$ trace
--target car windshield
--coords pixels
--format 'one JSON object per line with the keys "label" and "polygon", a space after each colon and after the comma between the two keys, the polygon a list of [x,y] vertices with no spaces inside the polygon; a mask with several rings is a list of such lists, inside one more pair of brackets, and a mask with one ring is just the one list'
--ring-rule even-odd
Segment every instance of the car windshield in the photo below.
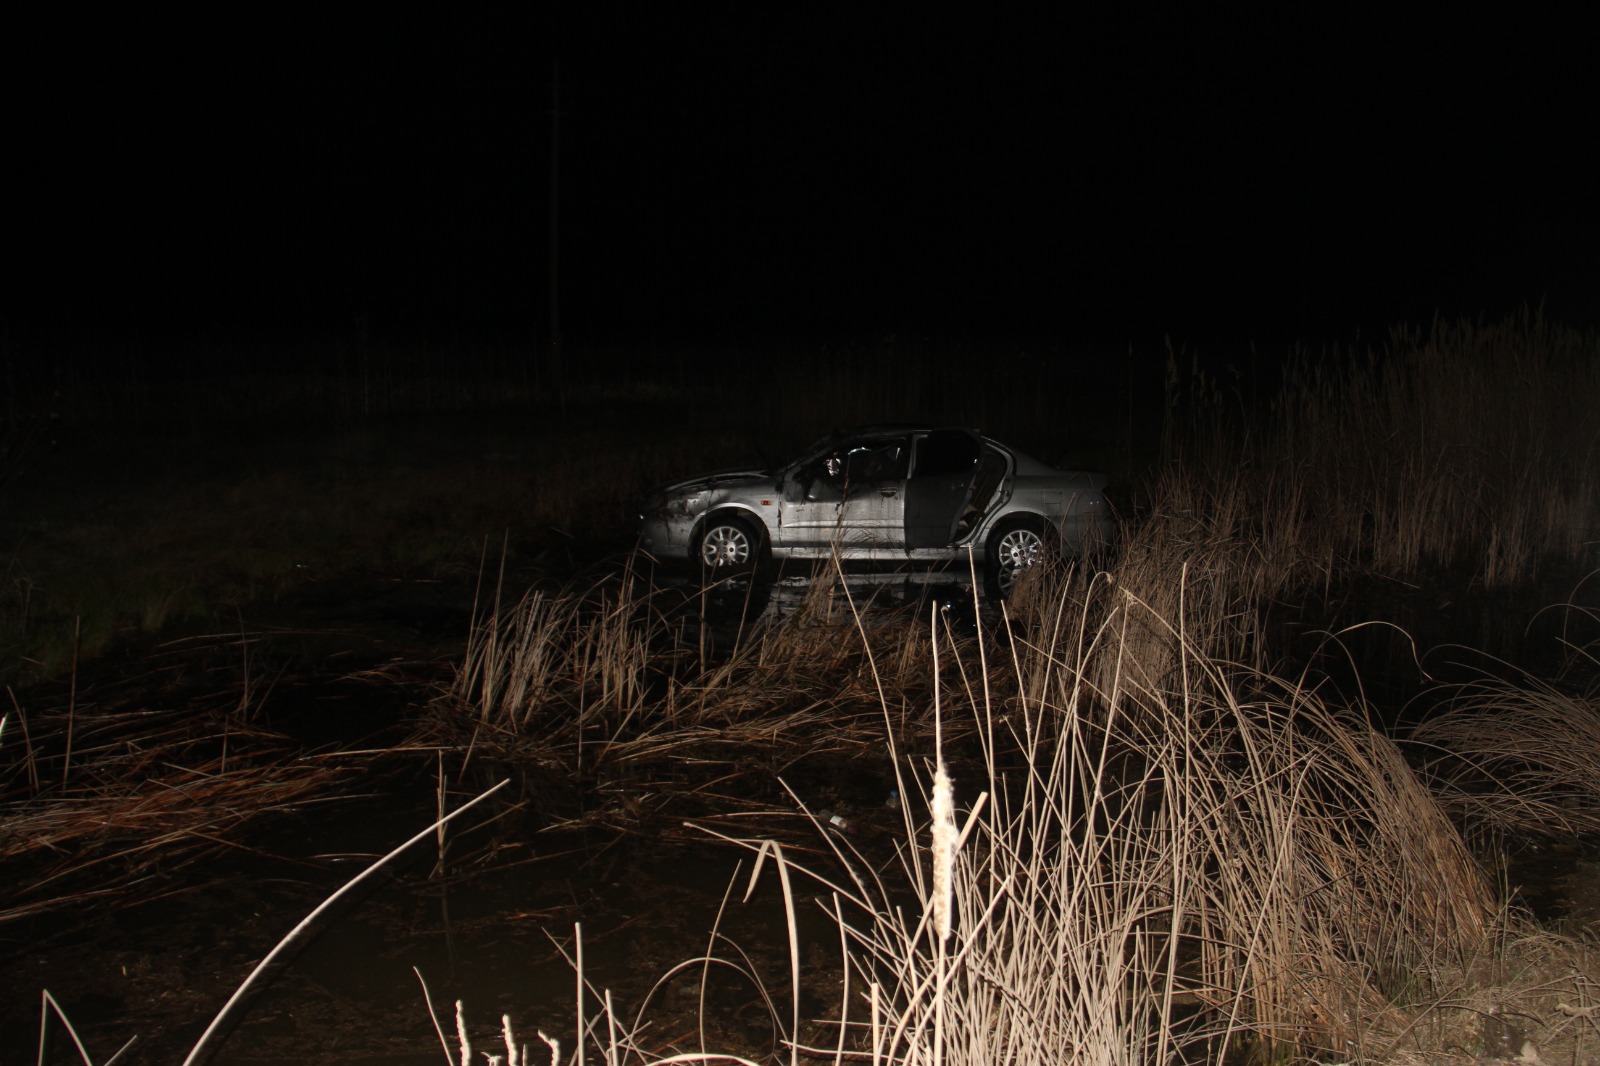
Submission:
{"label": "car windshield", "polygon": [[826,456],[830,452],[839,449],[845,442],[839,435],[834,434],[819,439],[799,453],[799,457],[791,463],[791,467],[797,467]]}

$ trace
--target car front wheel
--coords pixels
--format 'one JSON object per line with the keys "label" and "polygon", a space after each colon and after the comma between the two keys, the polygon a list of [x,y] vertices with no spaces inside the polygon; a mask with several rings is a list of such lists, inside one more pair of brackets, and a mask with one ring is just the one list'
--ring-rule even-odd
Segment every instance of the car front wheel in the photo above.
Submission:
{"label": "car front wheel", "polygon": [[748,520],[732,516],[711,518],[706,523],[699,537],[698,557],[703,575],[712,580],[752,573],[761,559],[762,536]]}
{"label": "car front wheel", "polygon": [[1048,527],[1044,520],[1036,518],[1010,520],[997,527],[990,535],[986,549],[987,568],[992,590],[1002,597],[1009,595],[1019,575],[1037,565],[1046,558],[1051,546]]}

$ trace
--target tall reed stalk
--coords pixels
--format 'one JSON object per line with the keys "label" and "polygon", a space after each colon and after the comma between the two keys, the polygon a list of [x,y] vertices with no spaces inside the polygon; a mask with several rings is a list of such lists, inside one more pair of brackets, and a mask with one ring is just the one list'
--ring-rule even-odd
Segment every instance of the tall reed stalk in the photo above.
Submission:
{"label": "tall reed stalk", "polygon": [[1600,434],[1592,413],[1600,403],[1600,337],[1560,327],[1528,310],[1498,323],[1435,320],[1428,329],[1398,328],[1381,348],[1292,361],[1282,389],[1266,407],[1256,410],[1196,363],[1185,372],[1174,358],[1169,366],[1167,460],[1150,491],[1158,522],[1186,522],[1211,542],[1237,544],[1251,581],[1267,593],[1332,572],[1408,576],[1456,566],[1487,587],[1504,587],[1536,577],[1549,563],[1594,558],[1600,529]]}

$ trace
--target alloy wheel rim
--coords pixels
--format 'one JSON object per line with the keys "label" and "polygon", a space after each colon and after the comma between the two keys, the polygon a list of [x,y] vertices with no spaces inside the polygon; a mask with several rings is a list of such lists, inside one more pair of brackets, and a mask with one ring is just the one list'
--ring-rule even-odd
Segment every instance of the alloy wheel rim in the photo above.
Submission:
{"label": "alloy wheel rim", "polygon": [[750,551],[748,539],[741,530],[733,527],[719,526],[708,531],[704,539],[702,550],[702,558],[707,565],[716,568],[742,565],[748,561]]}
{"label": "alloy wheel rim", "polygon": [[1015,579],[1016,575],[1034,566],[1038,561],[1042,546],[1042,538],[1035,532],[1023,528],[1006,533],[999,545],[1000,564],[998,577],[1003,588],[1008,588]]}

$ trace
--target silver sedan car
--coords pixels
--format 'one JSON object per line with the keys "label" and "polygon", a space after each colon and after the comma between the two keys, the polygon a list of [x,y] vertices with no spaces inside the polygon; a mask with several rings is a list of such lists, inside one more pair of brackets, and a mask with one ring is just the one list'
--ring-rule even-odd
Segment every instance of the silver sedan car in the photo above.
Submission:
{"label": "silver sedan car", "polygon": [[1103,474],[1063,471],[969,429],[925,426],[883,426],[834,433],[776,471],[746,470],[704,475],[659,489],[646,500],[641,517],[643,549],[658,560],[698,564],[710,579],[751,572],[764,560],[816,559],[931,564],[966,560],[969,551],[1001,594],[1048,549],[1073,557],[1111,540],[1115,524],[1103,493],[1107,481]]}

